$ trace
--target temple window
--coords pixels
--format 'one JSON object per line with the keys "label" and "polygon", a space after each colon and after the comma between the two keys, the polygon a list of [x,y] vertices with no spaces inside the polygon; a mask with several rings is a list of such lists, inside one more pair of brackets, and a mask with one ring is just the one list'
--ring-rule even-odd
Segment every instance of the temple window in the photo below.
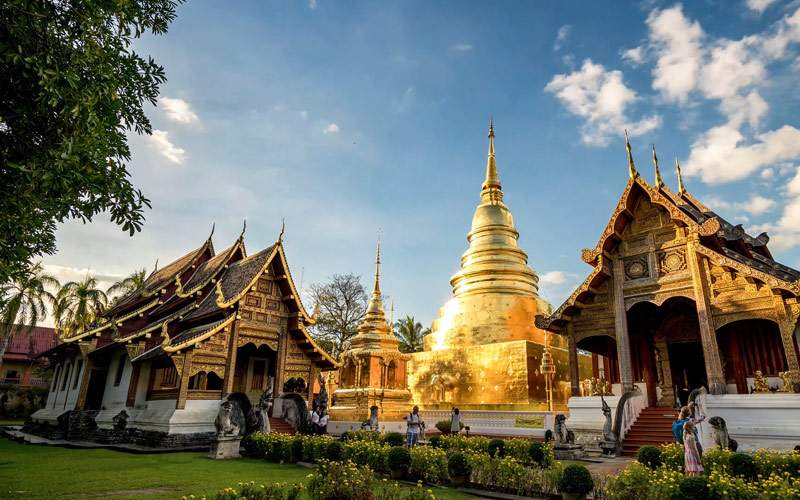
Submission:
{"label": "temple window", "polygon": [[395,361],[391,361],[388,365],[387,370],[387,384],[386,384],[388,388],[393,389],[396,387],[396,365]]}
{"label": "temple window", "polygon": [[207,386],[207,376],[206,372],[201,371],[195,375],[190,378],[189,383],[189,390],[206,390]]}

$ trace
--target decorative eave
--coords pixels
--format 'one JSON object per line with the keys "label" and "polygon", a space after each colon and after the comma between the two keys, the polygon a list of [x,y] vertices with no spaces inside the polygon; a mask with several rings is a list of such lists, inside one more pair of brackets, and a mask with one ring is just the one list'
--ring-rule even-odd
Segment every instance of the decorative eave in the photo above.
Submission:
{"label": "decorative eave", "polygon": [[350,349],[344,353],[344,358],[354,358],[369,357],[369,356],[382,358],[386,361],[397,360],[404,360],[406,361],[411,359],[411,355],[394,349],[380,349],[358,348]]}
{"label": "decorative eave", "polygon": [[800,282],[796,281],[792,282],[781,279],[742,263],[734,259],[724,255],[701,244],[696,246],[697,252],[709,258],[715,264],[720,266],[732,268],[742,275],[747,276],[760,281],[774,289],[783,290],[796,296],[800,296]]}
{"label": "decorative eave", "polygon": [[242,249],[244,255],[244,249],[243,238],[241,237],[230,247],[223,260],[219,265],[217,269],[206,278],[188,290],[184,290],[179,277],[176,277],[176,289],[175,296],[182,298],[187,298],[199,292],[209,284],[217,279],[220,273],[226,269],[232,257],[235,253],[237,249]]}
{"label": "decorative eave", "polygon": [[200,306],[196,303],[192,303],[171,314],[166,316],[158,321],[151,324],[126,336],[116,338],[115,341],[120,343],[129,342],[137,338],[151,333],[164,328],[172,321],[176,319],[181,320],[183,315]]}
{"label": "decorative eave", "polygon": [[594,266],[599,256],[609,249],[614,241],[619,240],[622,229],[619,224],[620,218],[624,216],[629,218],[632,216],[630,202],[635,186],[639,188],[649,197],[651,203],[661,206],[668,212],[672,220],[703,236],[713,236],[720,230],[720,221],[716,218],[710,218],[701,224],[696,222],[679,208],[673,200],[659,189],[649,186],[643,178],[639,175],[630,178],[604,231],[593,249],[584,249],[581,254],[581,258],[587,263]]}
{"label": "decorative eave", "polygon": [[163,281],[160,286],[155,287],[151,290],[144,290],[141,292],[141,296],[146,298],[154,295],[162,293],[164,287],[175,278],[179,278],[186,270],[196,265],[196,263],[199,258],[206,250],[210,250],[211,254],[214,255],[214,249],[211,234],[203,245],[199,248],[188,262],[174,273],[174,278],[168,278]]}
{"label": "decorative eave", "polygon": [[302,323],[298,323],[299,328],[293,331],[300,331],[304,337],[303,342],[310,346],[310,350],[315,354],[319,354],[322,360],[330,364],[330,369],[337,369],[340,365],[335,359],[316,343]]}
{"label": "decorative eave", "polygon": [[218,280],[215,287],[216,295],[216,305],[221,309],[225,309],[234,305],[246,295],[256,284],[258,280],[267,270],[277,252],[278,245],[275,245],[269,255],[265,260],[258,272],[254,273],[252,279],[235,295],[229,299],[226,300],[222,289],[222,280]]}
{"label": "decorative eave", "polygon": [[174,345],[170,342],[169,344],[161,346],[166,353],[174,353],[190,347],[211,337],[220,331],[228,327],[236,318],[236,314],[231,314],[226,318],[210,325],[208,330],[192,338]]}
{"label": "decorative eave", "polygon": [[62,337],[59,339],[66,343],[72,342],[94,335],[98,335],[103,331],[109,328],[119,326],[125,321],[143,313],[159,304],[161,299],[156,298],[139,308],[123,316],[117,318],[113,318],[105,323],[94,328],[68,337]]}
{"label": "decorative eave", "polygon": [[291,275],[291,271],[290,271],[281,240],[279,239],[276,245],[277,252],[280,257],[283,268],[285,274],[285,278],[288,282],[291,291],[291,295],[293,295],[304,324],[308,326],[316,324],[316,323],[319,310],[317,306],[313,315],[309,315],[300,299],[300,295]]}
{"label": "decorative eave", "polygon": [[535,324],[538,328],[551,331],[559,330],[554,327],[554,323],[561,322],[570,319],[575,309],[581,309],[582,298],[583,299],[590,295],[594,295],[597,291],[596,287],[611,276],[611,271],[604,257],[601,254],[598,258],[598,263],[581,284],[577,287],[566,301],[556,310],[550,316],[537,315],[535,319]]}

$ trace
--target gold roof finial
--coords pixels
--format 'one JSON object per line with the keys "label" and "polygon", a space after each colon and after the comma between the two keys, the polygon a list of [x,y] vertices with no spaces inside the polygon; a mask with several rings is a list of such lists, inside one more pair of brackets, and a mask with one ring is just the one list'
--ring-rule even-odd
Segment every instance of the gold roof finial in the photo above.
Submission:
{"label": "gold roof finial", "polygon": [[656,152],[655,146],[653,143],[652,147],[653,157],[653,162],[655,170],[655,184],[656,188],[661,188],[664,184],[659,168],[659,164]]}
{"label": "gold roof finial", "polygon": [[159,270],[158,269],[159,259],[157,258],[155,262],[153,273],[154,273]]}
{"label": "gold roof finial", "polygon": [[634,179],[639,175],[636,169],[632,153],[631,146],[629,141],[627,129],[626,128],[624,132],[625,138],[626,148],[628,160],[629,176],[630,179]]}
{"label": "gold roof finial", "polygon": [[682,177],[680,164],[677,158],[676,157],[675,163],[676,173],[678,185],[678,193],[682,195],[686,192]]}
{"label": "gold roof finial", "polygon": [[489,202],[501,202],[503,197],[501,185],[497,170],[494,147],[494,137],[493,120],[490,119],[489,129],[488,134],[489,142],[485,180],[482,186],[481,197],[482,201]]}
{"label": "gold roof finial", "polygon": [[380,265],[381,261],[380,260],[380,233],[377,242],[376,255],[375,266],[376,264],[375,276],[375,280],[374,284],[373,295],[377,294],[379,297],[381,292],[380,289]]}
{"label": "gold roof finial", "polygon": [[286,219],[282,218],[282,224],[280,232],[278,238],[277,243],[280,244],[282,243],[283,238],[285,231],[285,220]]}

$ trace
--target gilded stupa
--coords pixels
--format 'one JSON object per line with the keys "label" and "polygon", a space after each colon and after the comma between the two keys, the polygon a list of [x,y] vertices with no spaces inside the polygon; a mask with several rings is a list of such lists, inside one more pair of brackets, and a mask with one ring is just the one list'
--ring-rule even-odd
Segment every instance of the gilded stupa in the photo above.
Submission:
{"label": "gilded stupa", "polygon": [[380,285],[380,244],[376,252],[374,287],[366,311],[365,316],[351,342],[350,348],[344,352],[339,385],[333,395],[336,404],[330,408],[333,420],[367,420],[370,406],[378,406],[380,419],[397,419],[410,411],[412,397],[407,385],[406,376],[406,365],[411,355],[400,353],[398,340],[393,333],[391,326],[386,320]]}
{"label": "gilded stupa", "polygon": [[451,278],[452,298],[439,310],[439,314],[424,342],[424,352],[414,354],[409,365],[409,385],[416,401],[428,408],[447,408],[451,405],[489,409],[537,409],[546,407],[546,379],[540,372],[541,357],[545,344],[549,342],[555,359],[554,398],[556,405],[565,403],[569,393],[567,352],[563,338],[546,334],[534,325],[535,315],[551,313],[551,306],[538,295],[538,276],[527,262],[527,254],[518,244],[519,233],[515,228],[512,214],[504,202],[494,149],[494,128],[490,123],[488,138],[489,146],[485,177],[467,238],[469,246],[461,258],[461,269]]}

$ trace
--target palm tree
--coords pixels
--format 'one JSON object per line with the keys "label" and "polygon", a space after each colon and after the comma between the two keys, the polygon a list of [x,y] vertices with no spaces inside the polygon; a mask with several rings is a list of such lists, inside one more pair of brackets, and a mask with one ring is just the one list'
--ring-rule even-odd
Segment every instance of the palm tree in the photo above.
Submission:
{"label": "palm tree", "polygon": [[107,304],[108,300],[106,294],[97,287],[97,281],[95,277],[87,275],[81,282],[69,282],[63,285],[57,294],[54,309],[54,315],[57,328],[64,334],[69,335],[88,329],[96,320]]}
{"label": "palm tree", "polygon": [[49,289],[56,290],[60,287],[58,280],[45,272],[41,263],[36,263],[31,268],[29,273],[19,281],[13,281],[0,285],[0,364],[7,348],[12,333],[16,325],[20,326],[16,329],[17,333],[28,334],[38,323],[46,317],[47,311],[46,304],[54,304],[55,298]]}
{"label": "palm tree", "polygon": [[146,277],[146,270],[143,268],[133,272],[129,275],[121,280],[115,283],[107,289],[106,293],[109,297],[113,296],[112,304],[118,301],[122,298],[128,295],[142,286]]}
{"label": "palm tree", "polygon": [[413,316],[408,316],[395,322],[394,329],[394,334],[400,342],[399,348],[402,353],[418,352],[423,350],[423,337],[430,333],[430,329],[424,329],[421,323],[417,322]]}

